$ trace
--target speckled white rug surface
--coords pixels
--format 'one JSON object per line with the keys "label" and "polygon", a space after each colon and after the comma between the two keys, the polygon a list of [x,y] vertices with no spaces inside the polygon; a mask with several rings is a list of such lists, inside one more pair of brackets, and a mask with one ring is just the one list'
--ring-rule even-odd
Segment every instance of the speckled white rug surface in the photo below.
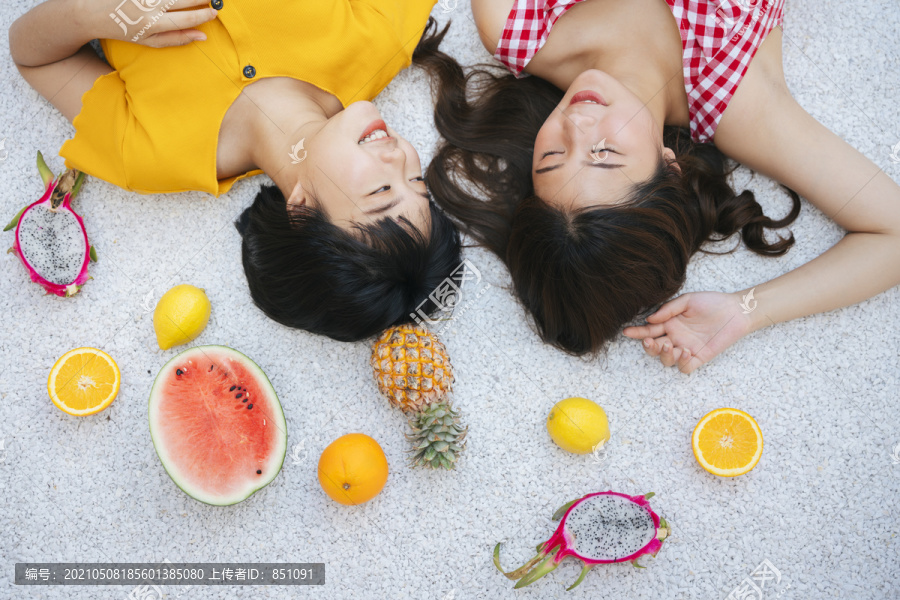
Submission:
{"label": "speckled white rug surface", "polygon": [[[454,398],[470,427],[468,448],[456,473],[414,471],[405,466],[404,418],[379,397],[370,373],[368,343],[345,344],[282,327],[266,319],[251,303],[240,265],[239,238],[231,223],[266,179],[258,176],[219,199],[198,193],[143,197],[91,179],[77,203],[101,257],[81,295],[67,301],[43,295],[11,254],[0,259],[0,567],[0,598],[125,599],[128,587],[14,587],[13,563],[30,561],[325,562],[325,587],[163,587],[166,598],[400,598],[457,600],[511,598],[725,598],[765,561],[779,573],[760,592],[763,598],[897,598],[900,473],[900,302],[897,288],[853,307],[768,328],[752,335],[689,377],[665,368],[644,356],[638,343],[621,337],[601,360],[576,360],[540,343],[507,288],[509,280],[499,261],[480,249],[465,252],[483,275],[480,294],[473,289],[464,313],[443,336],[457,373]],[[236,506],[221,509],[195,502],[171,483],[154,452],[147,426],[147,398],[154,375],[178,350],[158,351],[151,316],[142,306],[179,282],[204,287],[213,305],[211,322],[196,344],[225,344],[248,354],[267,372],[285,406],[290,449],[282,472],[268,488]],[[898,180],[900,165],[889,160],[890,147],[900,142],[900,6],[893,0],[851,3],[790,0],[786,7],[784,55],[788,84],[802,105]],[[643,571],[624,564],[595,569],[577,590],[564,592],[579,570],[573,561],[519,593],[490,563],[491,548],[504,539],[503,564],[521,564],[554,529],[549,517],[558,506],[585,493],[609,489],[630,493],[657,492],[652,504],[674,527],[673,537]],[[73,130],[64,118],[26,86],[5,51],[0,58],[0,135],[8,152],[0,164],[0,217],[4,223],[39,193],[33,157],[39,148],[52,158]],[[685,290],[734,290],[767,280],[816,257],[842,237],[841,230],[806,202],[795,226],[796,246],[782,259],[764,259],[741,250],[732,255],[695,257]],[[315,478],[319,452],[336,437],[358,430],[374,437],[386,451],[392,473],[382,495],[360,508],[341,507],[325,496]],[[102,347],[119,362],[123,383],[117,400],[99,416],[77,419],[57,411],[45,393],[48,370],[64,351],[81,346]],[[756,470],[733,480],[717,478],[700,469],[692,455],[689,435],[702,414],[727,405],[754,414],[765,436],[765,452]],[[605,460],[567,455],[550,442],[543,423],[553,403],[568,396],[587,396],[606,408],[613,432]],[[376,101],[386,118],[429,158],[435,146],[428,82],[420,71],[403,72]],[[445,48],[466,64],[486,60],[465,1],[449,0],[432,14],[454,22]],[[735,184],[753,188],[768,212],[781,215],[787,200],[772,182],[741,169]],[[34,1],[8,0],[0,6],[0,46],[6,49],[8,25]]]}

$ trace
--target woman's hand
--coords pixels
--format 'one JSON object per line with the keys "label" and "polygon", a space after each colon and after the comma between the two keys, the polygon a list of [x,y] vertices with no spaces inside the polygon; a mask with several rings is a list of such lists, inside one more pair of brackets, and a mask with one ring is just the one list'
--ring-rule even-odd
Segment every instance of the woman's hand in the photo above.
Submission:
{"label": "woman's hand", "polygon": [[183,45],[196,41],[203,41],[207,38],[204,33],[194,28],[217,17],[217,11],[209,6],[209,0],[124,0],[83,0],[90,14],[89,21],[96,24],[96,38],[124,40],[150,47],[158,48]]}
{"label": "woman's hand", "polygon": [[684,294],[665,304],[656,312],[647,318],[647,325],[624,328],[624,335],[636,339],[642,339],[645,352],[651,356],[658,357],[665,367],[676,365],[684,373],[689,373],[712,359],[738,340],[755,329],[754,323],[750,316],[757,303],[752,297],[741,293],[700,292]]}

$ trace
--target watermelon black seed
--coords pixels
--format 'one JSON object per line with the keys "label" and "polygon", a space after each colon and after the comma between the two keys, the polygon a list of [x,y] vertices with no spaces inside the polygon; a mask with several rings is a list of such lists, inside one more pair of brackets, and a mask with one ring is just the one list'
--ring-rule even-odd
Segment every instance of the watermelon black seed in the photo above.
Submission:
{"label": "watermelon black seed", "polygon": [[211,365],[209,368],[210,373],[214,368],[215,365]]}
{"label": "watermelon black seed", "polygon": [[233,386],[231,386],[229,391],[233,391],[235,390],[237,386],[231,385]]}
{"label": "watermelon black seed", "polygon": [[249,404],[247,408],[250,409],[254,408],[253,407],[253,404]]}
{"label": "watermelon black seed", "polygon": [[257,470],[257,474],[262,474],[262,471],[261,470]]}
{"label": "watermelon black seed", "polygon": [[183,371],[181,369],[177,369],[176,372],[177,375],[183,375]]}
{"label": "watermelon black seed", "polygon": [[246,403],[249,399],[250,398],[244,398],[242,401],[242,403]]}
{"label": "watermelon black seed", "polygon": [[239,393],[234,396],[238,399],[242,397],[243,395],[243,393]]}

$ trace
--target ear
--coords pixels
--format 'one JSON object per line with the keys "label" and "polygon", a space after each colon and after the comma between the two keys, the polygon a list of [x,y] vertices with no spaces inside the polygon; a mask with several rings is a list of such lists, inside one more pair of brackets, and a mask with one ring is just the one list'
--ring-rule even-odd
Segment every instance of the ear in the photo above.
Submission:
{"label": "ear", "polygon": [[308,196],[299,180],[295,185],[286,201],[288,206],[304,206],[307,204]]}
{"label": "ear", "polygon": [[663,157],[671,167],[681,173],[681,168],[679,164],[675,162],[676,156],[673,150],[667,147],[664,147],[662,153]]}

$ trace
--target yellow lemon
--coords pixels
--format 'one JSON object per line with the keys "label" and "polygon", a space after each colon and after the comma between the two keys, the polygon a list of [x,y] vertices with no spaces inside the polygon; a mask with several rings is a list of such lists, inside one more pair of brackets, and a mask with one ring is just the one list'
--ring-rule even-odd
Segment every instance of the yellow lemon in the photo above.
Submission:
{"label": "yellow lemon", "polygon": [[747,413],[737,409],[721,408],[710,412],[703,417],[695,428],[692,437],[692,445],[695,458],[702,467],[709,472],[719,476],[730,477],[745,474],[754,468],[759,461],[763,450],[763,438],[757,422]]}
{"label": "yellow lemon", "polygon": [[159,347],[163,350],[187,343],[199,336],[206,326],[210,317],[211,306],[204,290],[188,284],[181,284],[170,289],[161,297],[154,311],[153,323]]}
{"label": "yellow lemon", "polygon": [[551,438],[561,449],[577,454],[587,454],[606,443],[610,438],[610,433],[607,417],[603,408],[592,401],[584,398],[574,397],[559,401],[549,413],[547,420],[547,429]]}
{"label": "yellow lemon", "polygon": [[48,393],[54,404],[61,410],[73,416],[85,416],[97,413],[108,407],[115,398],[119,390],[121,376],[117,364],[106,352],[93,348],[77,348],[66,353],[54,364],[48,378]]}

